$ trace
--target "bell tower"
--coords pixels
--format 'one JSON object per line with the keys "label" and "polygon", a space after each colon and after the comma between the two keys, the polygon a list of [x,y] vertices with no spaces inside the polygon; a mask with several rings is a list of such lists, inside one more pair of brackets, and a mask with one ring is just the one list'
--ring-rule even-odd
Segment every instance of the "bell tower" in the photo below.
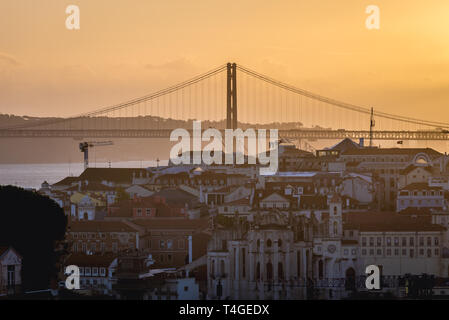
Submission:
{"label": "bell tower", "polygon": [[329,202],[329,235],[332,237],[341,237],[343,232],[342,223],[342,202],[341,197],[337,194],[333,194],[330,199]]}

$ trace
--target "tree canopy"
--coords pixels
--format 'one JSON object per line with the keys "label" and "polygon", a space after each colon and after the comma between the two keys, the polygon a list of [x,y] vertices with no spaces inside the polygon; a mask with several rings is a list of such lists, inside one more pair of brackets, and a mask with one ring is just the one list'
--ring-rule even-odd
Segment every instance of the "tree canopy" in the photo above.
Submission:
{"label": "tree canopy", "polygon": [[0,186],[0,246],[11,246],[20,253],[23,259],[22,278],[24,290],[47,289],[51,278],[57,271],[55,268],[56,257],[54,249],[56,241],[64,239],[67,223],[67,219],[62,208],[56,202],[49,198],[34,192],[11,186]]}

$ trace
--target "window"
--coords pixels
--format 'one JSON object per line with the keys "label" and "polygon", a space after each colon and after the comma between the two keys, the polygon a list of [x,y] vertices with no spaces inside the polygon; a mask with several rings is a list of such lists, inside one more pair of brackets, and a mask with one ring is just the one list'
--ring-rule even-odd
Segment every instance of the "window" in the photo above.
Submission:
{"label": "window", "polygon": [[431,246],[432,245],[432,241],[431,237],[427,237],[427,246]]}
{"label": "window", "polygon": [[362,255],[366,255],[367,251],[366,249],[362,249]]}
{"label": "window", "polygon": [[366,246],[366,238],[364,237],[362,237],[362,246]]}
{"label": "window", "polygon": [[382,249],[377,249],[377,255],[380,256],[382,255]]}
{"label": "window", "polygon": [[377,246],[381,246],[382,244],[382,238],[381,237],[377,237]]}
{"label": "window", "polygon": [[172,249],[173,245],[173,241],[171,240],[167,240],[167,249]]}
{"label": "window", "polygon": [[105,276],[106,274],[106,269],[103,267],[101,267],[100,270],[100,274],[101,276]]}
{"label": "window", "polygon": [[427,257],[431,258],[430,257],[432,256],[431,249],[428,249],[427,252]]}
{"label": "window", "polygon": [[98,268],[97,267],[93,267],[92,270],[92,275],[94,276],[98,276]]}
{"label": "window", "polygon": [[419,244],[420,246],[424,246],[424,237],[420,237],[419,240]]}
{"label": "window", "polygon": [[13,265],[8,265],[7,268],[7,274],[8,276],[7,281],[8,287],[14,287],[15,285],[15,266]]}
{"label": "window", "polygon": [[91,268],[90,267],[86,267],[85,270],[85,274],[86,276],[90,276],[91,274]]}
{"label": "window", "polygon": [[420,249],[419,251],[419,255],[422,256],[424,255],[424,249]]}
{"label": "window", "polygon": [[407,249],[402,249],[402,256],[406,256],[407,254]]}
{"label": "window", "polygon": [[391,249],[387,249],[387,256],[391,256]]}
{"label": "window", "polygon": [[387,246],[391,246],[391,238],[389,237],[386,238],[387,244]]}
{"label": "window", "polygon": [[159,248],[161,249],[165,249],[165,240],[160,240],[159,244]]}
{"label": "window", "polygon": [[439,245],[439,238],[438,237],[434,237],[434,245],[437,246]]}
{"label": "window", "polygon": [[395,249],[394,252],[395,256],[399,256],[399,249]]}
{"label": "window", "polygon": [[437,248],[434,249],[434,254],[435,256],[439,256],[439,249]]}
{"label": "window", "polygon": [[412,246],[414,246],[414,238],[412,237],[410,237],[409,241],[409,245]]}
{"label": "window", "polygon": [[80,276],[83,276],[84,274],[84,267],[79,267]]}
{"label": "window", "polygon": [[271,239],[268,239],[267,242],[267,247],[271,247],[272,246],[272,242]]}
{"label": "window", "polygon": [[370,237],[369,240],[369,244],[370,246],[374,246],[374,237]]}
{"label": "window", "polygon": [[402,246],[405,246],[403,247],[407,246],[407,238],[406,237],[402,237]]}
{"label": "window", "polygon": [[399,246],[399,237],[394,237],[394,244],[395,246]]}

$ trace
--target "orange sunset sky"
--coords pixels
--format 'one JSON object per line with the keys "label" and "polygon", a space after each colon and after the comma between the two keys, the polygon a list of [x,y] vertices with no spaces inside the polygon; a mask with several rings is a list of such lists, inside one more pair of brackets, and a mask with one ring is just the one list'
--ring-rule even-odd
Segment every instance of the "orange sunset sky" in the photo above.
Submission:
{"label": "orange sunset sky", "polygon": [[[351,103],[366,106],[374,106],[377,110],[431,120],[449,122],[449,0],[371,0],[367,1],[359,0],[241,0],[237,1],[203,0],[1,0],[0,5],[0,113],[39,116],[68,116],[92,110],[140,96],[184,80],[229,61],[236,62],[301,88]],[[81,29],[76,31],[67,30],[65,8],[72,3],[80,7]],[[376,4],[380,9],[380,30],[367,30],[365,7]]]}

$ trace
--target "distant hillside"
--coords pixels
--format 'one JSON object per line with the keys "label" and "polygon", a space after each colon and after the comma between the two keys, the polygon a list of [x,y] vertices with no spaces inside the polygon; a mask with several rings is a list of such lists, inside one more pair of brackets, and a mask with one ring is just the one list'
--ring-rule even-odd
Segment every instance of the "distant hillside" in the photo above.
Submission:
{"label": "distant hillside", "polygon": [[[97,128],[98,123],[94,120],[101,119],[105,128],[119,128],[123,126],[140,129],[147,128],[191,128],[193,119],[185,120],[169,119],[152,116],[140,116],[138,117],[114,117],[88,118],[71,120],[70,126],[74,129],[89,128]],[[44,124],[48,121],[59,121],[65,119],[54,117],[35,117],[0,114],[0,129],[5,128],[33,124],[38,125],[38,128],[43,129],[48,126]],[[302,122],[292,122],[282,123],[274,122],[267,124],[258,124],[257,128],[276,129],[296,129],[303,128]],[[226,126],[226,119],[219,121],[202,121],[203,128],[213,128],[224,129]],[[239,123],[239,127],[243,129],[256,126],[254,124],[244,123]],[[321,128],[317,126],[313,129]]]}

